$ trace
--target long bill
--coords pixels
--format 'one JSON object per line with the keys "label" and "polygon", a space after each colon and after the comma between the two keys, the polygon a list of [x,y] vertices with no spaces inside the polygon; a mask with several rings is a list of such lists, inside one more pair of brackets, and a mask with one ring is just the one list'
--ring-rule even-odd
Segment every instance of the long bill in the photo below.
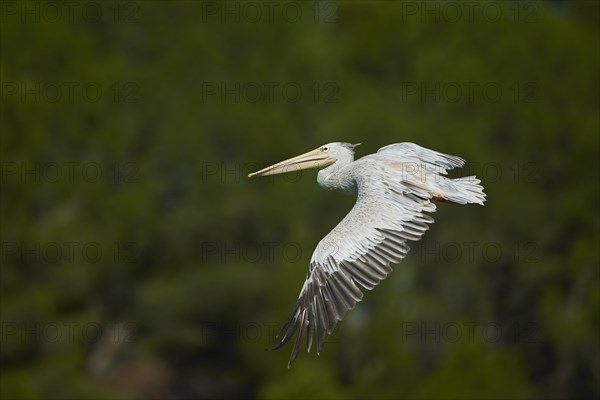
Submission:
{"label": "long bill", "polygon": [[319,148],[292,158],[285,160],[248,175],[249,178],[256,176],[265,176],[293,172],[306,169],[315,168],[322,168],[330,165],[337,161]]}

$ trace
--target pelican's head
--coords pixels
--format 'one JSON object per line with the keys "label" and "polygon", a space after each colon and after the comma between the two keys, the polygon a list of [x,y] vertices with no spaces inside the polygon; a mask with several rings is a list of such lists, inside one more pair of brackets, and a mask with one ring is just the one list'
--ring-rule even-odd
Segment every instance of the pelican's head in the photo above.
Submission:
{"label": "pelican's head", "polygon": [[306,169],[319,168],[325,168],[339,161],[344,162],[349,162],[353,161],[354,155],[354,148],[360,144],[354,144],[339,142],[334,142],[321,146],[316,149],[311,151],[275,164],[256,172],[248,174],[248,177],[274,175]]}

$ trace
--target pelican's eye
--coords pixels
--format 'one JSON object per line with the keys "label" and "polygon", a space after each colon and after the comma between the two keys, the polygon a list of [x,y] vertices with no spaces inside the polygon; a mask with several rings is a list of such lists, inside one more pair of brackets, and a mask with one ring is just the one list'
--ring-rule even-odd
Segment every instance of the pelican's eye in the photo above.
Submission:
{"label": "pelican's eye", "polygon": [[327,146],[323,146],[322,149],[323,152],[327,152],[329,151],[329,147]]}

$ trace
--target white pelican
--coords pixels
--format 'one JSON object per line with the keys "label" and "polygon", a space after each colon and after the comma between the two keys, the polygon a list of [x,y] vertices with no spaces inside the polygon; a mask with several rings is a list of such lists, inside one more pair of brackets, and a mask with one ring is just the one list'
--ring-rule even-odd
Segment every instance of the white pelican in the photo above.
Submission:
{"label": "white pelican", "polygon": [[375,153],[354,161],[354,149],[357,145],[335,141],[314,150],[263,169],[247,176],[265,176],[311,168],[322,168],[317,174],[317,182],[323,187],[357,194],[357,200],[353,208],[335,228],[319,242],[312,256],[308,273],[293,311],[279,333],[283,338],[276,348],[281,348],[297,333],[297,337],[288,364],[288,369],[298,355],[302,342],[306,339],[309,353],[316,332],[317,354],[321,353],[326,335],[332,333],[338,321],[361,300],[363,295],[358,285],[370,290],[391,272],[390,263],[399,263],[408,252],[407,241],[418,241],[434,219],[424,212],[434,212],[436,208],[431,199],[455,202],[461,204],[474,203],[483,205],[486,196],[478,179],[474,176],[451,179],[444,176],[449,169],[465,166],[462,158],[441,153],[410,143],[391,144],[380,149]]}

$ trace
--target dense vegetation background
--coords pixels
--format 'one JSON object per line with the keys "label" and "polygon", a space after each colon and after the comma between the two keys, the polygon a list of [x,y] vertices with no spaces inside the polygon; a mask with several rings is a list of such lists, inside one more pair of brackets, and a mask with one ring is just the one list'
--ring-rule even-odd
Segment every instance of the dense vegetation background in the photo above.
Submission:
{"label": "dense vegetation background", "polygon": [[[587,399],[600,396],[599,163],[599,9],[596,1],[346,2],[213,2],[185,1],[65,2],[3,2],[1,12],[1,350],[0,398],[556,398]],[[409,257],[340,324],[321,355],[303,353],[291,369],[285,368],[290,349],[265,351],[276,344],[275,333],[291,312],[316,244],[352,207],[353,198],[319,189],[314,172],[249,181],[246,173],[332,141],[363,142],[356,155],[366,155],[389,143],[410,141],[469,160],[461,175],[477,174],[489,195],[485,207],[439,204],[435,223]]]}

